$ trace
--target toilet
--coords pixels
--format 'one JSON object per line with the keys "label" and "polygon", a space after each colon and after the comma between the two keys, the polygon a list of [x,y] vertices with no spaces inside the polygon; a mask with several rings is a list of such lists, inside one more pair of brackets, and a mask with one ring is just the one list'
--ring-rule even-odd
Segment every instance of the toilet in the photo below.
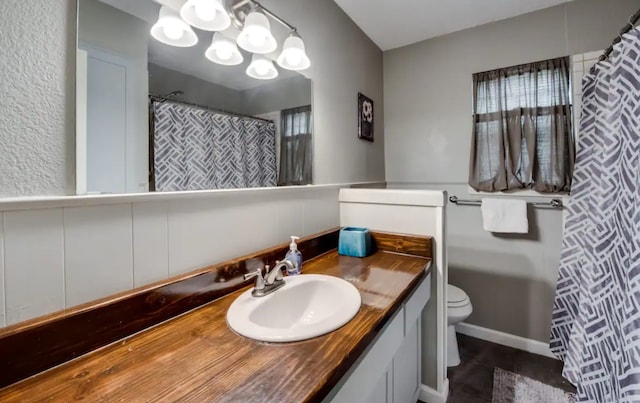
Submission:
{"label": "toilet", "polygon": [[448,285],[447,290],[447,366],[451,367],[459,365],[460,359],[458,346],[455,327],[456,324],[466,319],[473,311],[472,305],[468,296],[462,289],[452,285]]}

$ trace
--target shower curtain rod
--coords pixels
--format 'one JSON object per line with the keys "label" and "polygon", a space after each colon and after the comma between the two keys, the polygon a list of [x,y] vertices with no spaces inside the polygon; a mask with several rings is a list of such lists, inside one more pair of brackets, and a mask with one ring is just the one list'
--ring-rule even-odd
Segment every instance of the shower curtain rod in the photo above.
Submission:
{"label": "shower curtain rod", "polygon": [[606,60],[612,52],[615,44],[616,44],[622,40],[621,36],[633,29],[640,19],[640,9],[638,9],[629,19],[628,23],[621,29],[619,35],[612,41],[612,45],[605,50],[602,56],[600,56],[599,61]]}
{"label": "shower curtain rod", "polygon": [[164,102],[170,102],[174,103],[193,107],[217,113],[233,116],[253,119],[266,122],[274,123],[274,120],[266,119],[249,115],[241,114],[217,109],[204,105],[182,101],[180,101],[157,95],[149,94],[149,100],[163,103]]}

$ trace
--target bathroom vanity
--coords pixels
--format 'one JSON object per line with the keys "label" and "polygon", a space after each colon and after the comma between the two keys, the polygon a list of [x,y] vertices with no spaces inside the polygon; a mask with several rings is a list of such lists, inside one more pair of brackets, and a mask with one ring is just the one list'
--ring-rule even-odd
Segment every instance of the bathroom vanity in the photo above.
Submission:
{"label": "bathroom vanity", "polygon": [[0,360],[4,363],[0,380],[7,385],[0,392],[0,401],[159,401],[300,402],[305,401],[413,403],[417,400],[421,383],[421,313],[430,296],[431,237],[372,233],[378,251],[367,258],[344,257],[337,254],[337,230],[304,239],[299,245],[305,258],[303,274],[321,274],[343,278],[355,286],[361,294],[362,304],[356,316],[341,328],[319,337],[293,343],[264,343],[240,336],[229,329],[225,320],[229,307],[251,282],[237,280],[258,261],[265,264],[283,256],[284,245],[163,282],[0,331]]}

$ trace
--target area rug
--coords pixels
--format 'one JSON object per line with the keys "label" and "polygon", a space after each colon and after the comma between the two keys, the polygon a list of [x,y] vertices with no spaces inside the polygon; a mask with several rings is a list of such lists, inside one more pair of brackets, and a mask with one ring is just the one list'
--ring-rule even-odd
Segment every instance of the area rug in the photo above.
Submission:
{"label": "area rug", "polygon": [[566,392],[562,390],[527,377],[495,367],[494,374],[492,403],[535,403],[542,402],[565,403],[576,403],[576,398],[574,393]]}

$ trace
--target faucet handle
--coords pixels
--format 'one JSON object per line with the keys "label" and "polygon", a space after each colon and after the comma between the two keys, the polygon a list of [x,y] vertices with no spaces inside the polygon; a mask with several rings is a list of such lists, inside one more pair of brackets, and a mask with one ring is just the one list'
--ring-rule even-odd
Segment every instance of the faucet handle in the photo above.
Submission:
{"label": "faucet handle", "polygon": [[[265,288],[265,282],[260,267],[253,272],[248,273],[243,276],[244,280],[247,280],[256,277],[256,281],[255,284],[254,289],[259,290],[261,290]],[[268,271],[268,266],[266,266],[266,267]]]}
{"label": "faucet handle", "polygon": [[275,265],[273,270],[277,270],[275,281],[283,281],[282,270],[279,264],[280,262],[281,261],[276,261],[276,265]]}

